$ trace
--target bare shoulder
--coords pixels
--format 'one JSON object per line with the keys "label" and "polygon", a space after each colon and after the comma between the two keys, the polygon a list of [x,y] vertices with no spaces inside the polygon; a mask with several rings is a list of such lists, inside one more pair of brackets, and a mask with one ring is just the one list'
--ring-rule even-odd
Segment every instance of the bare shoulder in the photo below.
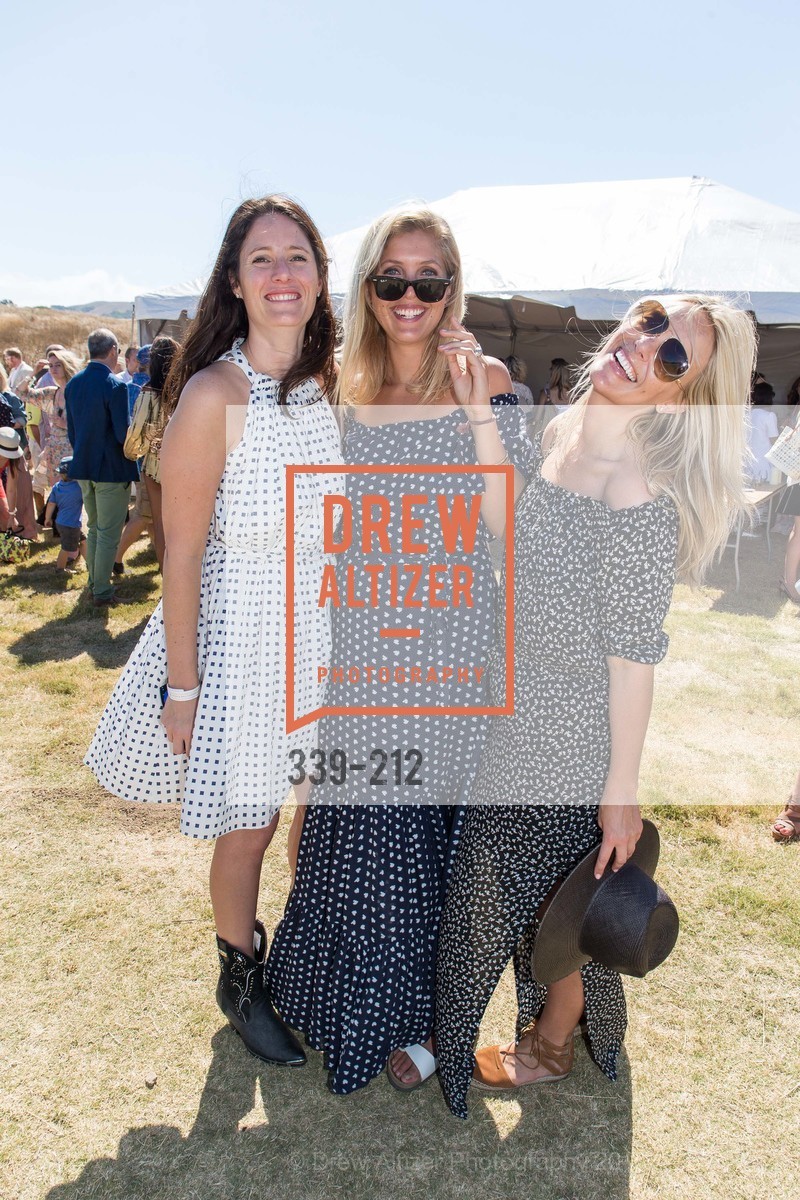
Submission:
{"label": "bare shoulder", "polygon": [[175,415],[182,413],[196,418],[207,419],[223,416],[228,405],[233,404],[246,404],[249,397],[249,386],[246,378],[240,369],[231,363],[214,362],[191,377],[183,388]]}
{"label": "bare shoulder", "polygon": [[335,395],[337,388],[339,369],[338,364],[334,363],[333,380],[331,391],[326,391],[326,382],[324,377],[321,373],[313,376],[313,380],[322,394],[332,406],[335,401]]}
{"label": "bare shoulder", "polygon": [[484,361],[486,366],[489,385],[491,395],[509,394],[513,392],[513,385],[508,370],[500,360],[486,355]]}
{"label": "bare shoulder", "polygon": [[233,364],[216,362],[198,372],[189,379],[181,392],[178,404],[167,425],[162,445],[162,463],[170,466],[196,464],[198,457],[209,463],[211,474],[221,475],[226,455],[241,434],[240,427],[244,423],[249,395],[249,386],[246,376]]}

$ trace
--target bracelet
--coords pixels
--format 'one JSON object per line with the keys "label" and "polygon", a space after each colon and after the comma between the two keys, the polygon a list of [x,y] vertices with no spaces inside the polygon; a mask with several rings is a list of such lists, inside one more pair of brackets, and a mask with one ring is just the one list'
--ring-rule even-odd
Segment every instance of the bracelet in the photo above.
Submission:
{"label": "bracelet", "polygon": [[497,417],[493,414],[486,418],[476,421],[470,420],[468,417],[468,423],[472,426],[476,426],[483,425],[487,424],[491,422],[497,423]]}
{"label": "bracelet", "polygon": [[172,687],[167,684],[167,692],[169,699],[176,701],[188,701],[196,699],[199,696],[201,689],[200,683],[192,689],[181,689]]}

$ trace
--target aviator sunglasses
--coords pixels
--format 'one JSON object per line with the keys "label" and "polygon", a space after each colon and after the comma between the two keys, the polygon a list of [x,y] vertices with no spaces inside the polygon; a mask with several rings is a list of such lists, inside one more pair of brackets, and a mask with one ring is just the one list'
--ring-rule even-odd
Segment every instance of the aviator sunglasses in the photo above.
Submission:
{"label": "aviator sunglasses", "polygon": [[400,300],[411,285],[418,300],[426,305],[440,302],[444,297],[447,288],[452,282],[453,277],[448,278],[422,277],[412,281],[398,276],[378,275],[369,276],[367,280],[373,284],[377,298],[382,301],[395,302]]}
{"label": "aviator sunglasses", "polygon": [[[623,324],[627,325],[646,337],[658,337],[669,329],[670,323],[668,313],[660,303],[654,300],[645,300],[634,305],[623,320]],[[663,382],[674,382],[686,374],[690,366],[690,358],[682,343],[675,337],[668,339],[659,346],[655,354],[653,367],[655,376]]]}

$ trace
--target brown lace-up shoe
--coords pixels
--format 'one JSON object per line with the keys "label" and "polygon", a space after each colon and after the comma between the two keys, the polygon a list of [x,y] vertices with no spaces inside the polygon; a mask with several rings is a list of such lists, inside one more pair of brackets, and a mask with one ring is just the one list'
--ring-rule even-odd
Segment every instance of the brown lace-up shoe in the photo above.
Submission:
{"label": "brown lace-up shoe", "polygon": [[[491,1091],[504,1091],[533,1083],[549,1082],[564,1078],[570,1073],[574,1060],[574,1032],[565,1044],[557,1045],[542,1037],[534,1020],[523,1032],[514,1050],[504,1050],[497,1046],[488,1047],[477,1052],[474,1072],[471,1082],[474,1087]],[[507,1072],[504,1063],[510,1059],[517,1059],[526,1068],[533,1069],[539,1066],[546,1068],[547,1073],[524,1083],[516,1083]],[[531,1043],[528,1051],[518,1049],[529,1036]]]}

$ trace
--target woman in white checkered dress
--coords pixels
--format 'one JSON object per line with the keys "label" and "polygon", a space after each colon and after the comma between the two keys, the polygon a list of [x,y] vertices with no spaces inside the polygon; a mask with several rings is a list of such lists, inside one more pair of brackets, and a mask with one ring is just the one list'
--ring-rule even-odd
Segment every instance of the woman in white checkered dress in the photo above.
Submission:
{"label": "woman in white checkered dress", "polygon": [[[300,207],[280,196],[244,202],[233,216],[190,333],[165,387],[167,406],[180,397],[166,432],[161,456],[165,537],[164,594],[111,697],[86,758],[101,784],[126,800],[182,802],[181,832],[198,839],[216,838],[210,881],[221,966],[217,1002],[250,1051],[267,1061],[300,1066],[306,1056],[275,1013],[263,982],[264,929],[255,919],[262,861],[288,790],[292,749],[314,747],[315,725],[287,734],[287,623],[295,629],[292,657],[296,712],[311,713],[324,701],[317,668],[328,663],[330,651],[329,613],[318,605],[323,566],[322,494],[342,489],[338,474],[299,473],[294,480],[294,528],[287,538],[287,465],[331,465],[341,461],[337,423],[324,395],[333,383],[334,322],[327,287],[325,251],[317,230]],[[286,613],[286,552],[295,563],[293,611]],[[168,683],[169,695],[162,710],[161,688]]]}

